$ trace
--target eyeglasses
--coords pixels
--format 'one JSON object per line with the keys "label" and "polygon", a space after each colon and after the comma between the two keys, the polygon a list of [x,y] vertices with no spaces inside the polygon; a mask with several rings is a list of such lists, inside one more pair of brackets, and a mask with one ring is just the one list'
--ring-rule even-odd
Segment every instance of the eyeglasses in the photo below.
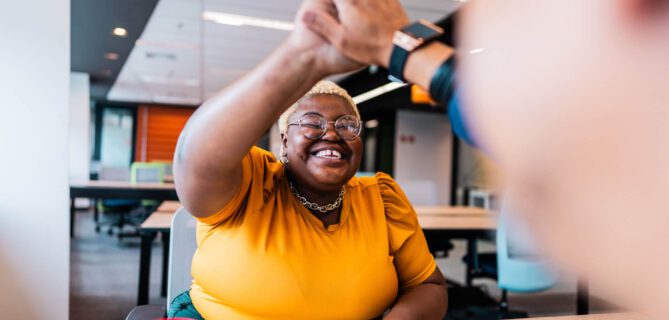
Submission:
{"label": "eyeglasses", "polygon": [[362,122],[355,117],[350,115],[345,115],[338,118],[334,121],[327,121],[320,115],[308,114],[303,116],[296,122],[287,124],[288,126],[297,125],[304,136],[309,139],[316,140],[324,136],[327,131],[327,124],[334,123],[334,130],[338,135],[340,137],[345,140],[353,140],[361,134]]}

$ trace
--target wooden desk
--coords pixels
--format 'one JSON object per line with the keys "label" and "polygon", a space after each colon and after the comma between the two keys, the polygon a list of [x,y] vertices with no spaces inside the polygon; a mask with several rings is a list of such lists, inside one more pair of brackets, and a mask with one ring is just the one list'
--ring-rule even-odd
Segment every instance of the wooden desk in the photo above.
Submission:
{"label": "wooden desk", "polygon": [[453,238],[459,238],[468,239],[489,236],[495,232],[497,224],[497,215],[485,209],[474,207],[452,206],[415,206],[414,208],[418,216],[419,223],[421,227],[426,235]]}
{"label": "wooden desk", "polygon": [[[70,197],[71,201],[70,212],[70,236],[74,237],[75,221],[75,211],[74,202],[76,198],[109,199],[146,199],[163,201],[166,200],[178,200],[177,194],[173,183],[141,183],[133,184],[129,182],[119,181],[91,180],[93,181],[86,181],[72,182],[70,185]],[[96,206],[93,210],[97,210]]]}
{"label": "wooden desk", "polygon": [[156,211],[163,212],[169,212],[173,213],[177,211],[178,209],[182,207],[179,201],[164,201],[156,210]]}
{"label": "wooden desk", "polygon": [[141,224],[140,229],[141,242],[140,249],[140,260],[139,271],[138,292],[137,305],[143,305],[148,303],[152,244],[158,233],[160,233],[163,244],[163,248],[161,286],[161,296],[165,296],[167,289],[167,279],[169,255],[169,243],[171,223],[176,210],[171,212],[154,212]]}
{"label": "wooden desk", "polygon": [[611,314],[605,314],[583,315],[567,316],[553,317],[549,317],[533,318],[533,320],[641,320],[648,319],[638,314],[626,313],[615,313]]}

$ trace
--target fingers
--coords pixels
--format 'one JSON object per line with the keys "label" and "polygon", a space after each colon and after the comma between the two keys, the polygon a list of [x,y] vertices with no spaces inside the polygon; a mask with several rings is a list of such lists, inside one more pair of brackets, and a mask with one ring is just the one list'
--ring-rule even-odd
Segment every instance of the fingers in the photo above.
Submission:
{"label": "fingers", "polygon": [[302,16],[302,21],[309,29],[325,38],[329,42],[336,46],[340,46],[343,33],[343,27],[335,17],[325,12],[319,10],[307,9]]}

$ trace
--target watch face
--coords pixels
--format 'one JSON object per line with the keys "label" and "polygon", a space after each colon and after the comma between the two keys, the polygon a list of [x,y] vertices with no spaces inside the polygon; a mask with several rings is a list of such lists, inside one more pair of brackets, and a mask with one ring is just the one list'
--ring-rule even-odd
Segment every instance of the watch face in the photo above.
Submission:
{"label": "watch face", "polygon": [[442,34],[443,33],[443,29],[426,21],[421,20],[410,25],[402,29],[402,32],[408,34],[415,38],[427,39],[426,40],[433,38]]}

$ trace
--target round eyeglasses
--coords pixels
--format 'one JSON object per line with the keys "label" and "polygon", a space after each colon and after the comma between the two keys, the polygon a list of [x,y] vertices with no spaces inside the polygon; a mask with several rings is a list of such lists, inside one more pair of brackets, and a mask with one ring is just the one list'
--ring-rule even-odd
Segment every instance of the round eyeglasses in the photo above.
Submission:
{"label": "round eyeglasses", "polygon": [[296,122],[287,124],[290,126],[297,125],[304,136],[309,139],[316,140],[324,136],[327,131],[328,124],[333,123],[335,132],[344,140],[353,140],[361,134],[362,122],[355,117],[350,115],[345,115],[338,118],[334,121],[326,121],[322,116],[313,114],[308,114],[303,116]]}

